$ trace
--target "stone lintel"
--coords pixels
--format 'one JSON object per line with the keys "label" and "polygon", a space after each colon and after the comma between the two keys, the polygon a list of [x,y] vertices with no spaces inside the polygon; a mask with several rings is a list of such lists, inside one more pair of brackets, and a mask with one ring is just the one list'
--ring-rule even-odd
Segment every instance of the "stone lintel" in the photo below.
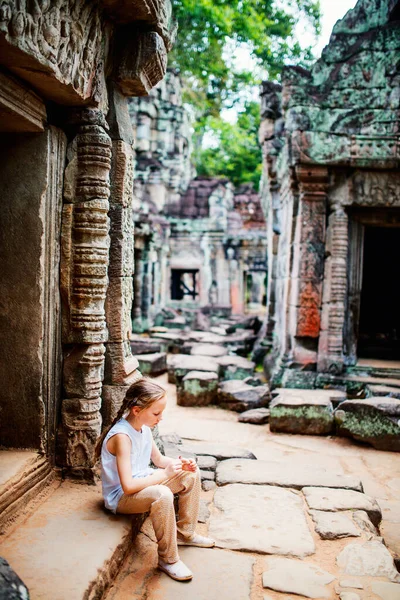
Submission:
{"label": "stone lintel", "polygon": [[8,131],[17,132],[39,132],[44,131],[44,126],[47,117],[45,105],[39,97],[16,80],[0,72],[0,114],[2,117],[0,120],[2,132]]}
{"label": "stone lintel", "polygon": [[167,50],[163,38],[155,31],[143,32],[131,26],[120,27],[118,34],[115,63],[116,67],[114,78],[123,94],[127,96],[145,96],[165,76],[167,64]]}

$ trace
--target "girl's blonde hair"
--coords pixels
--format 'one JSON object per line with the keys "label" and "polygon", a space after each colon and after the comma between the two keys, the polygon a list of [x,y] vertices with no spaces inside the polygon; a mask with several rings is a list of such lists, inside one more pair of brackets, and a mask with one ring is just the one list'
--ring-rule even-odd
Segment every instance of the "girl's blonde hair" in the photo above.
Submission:
{"label": "girl's blonde hair", "polygon": [[145,378],[142,378],[130,386],[127,391],[125,397],[115,418],[109,426],[105,428],[95,446],[95,459],[97,460],[100,456],[103,442],[107,434],[110,430],[124,415],[127,411],[136,406],[143,410],[149,407],[154,403],[162,399],[166,394],[165,389],[149,379]]}

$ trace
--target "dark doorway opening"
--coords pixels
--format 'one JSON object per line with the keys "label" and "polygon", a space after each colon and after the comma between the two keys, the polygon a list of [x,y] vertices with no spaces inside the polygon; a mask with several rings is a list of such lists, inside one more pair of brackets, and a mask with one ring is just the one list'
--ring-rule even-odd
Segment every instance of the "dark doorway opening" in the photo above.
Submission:
{"label": "dark doorway opening", "polygon": [[187,297],[195,301],[198,294],[198,277],[199,269],[193,269],[189,270],[181,269],[171,269],[171,300],[182,300]]}
{"label": "dark doorway opening", "polygon": [[379,358],[389,360],[400,360],[400,354],[400,242],[400,229],[387,227],[370,227],[366,226],[364,237],[364,252],[358,345],[358,356],[366,358]]}

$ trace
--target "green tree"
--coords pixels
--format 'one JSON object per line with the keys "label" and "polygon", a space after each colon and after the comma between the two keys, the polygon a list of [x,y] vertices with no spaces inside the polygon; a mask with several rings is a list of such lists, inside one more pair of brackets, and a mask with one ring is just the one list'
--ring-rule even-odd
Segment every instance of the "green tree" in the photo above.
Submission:
{"label": "green tree", "polygon": [[252,181],[257,190],[261,173],[261,151],[258,141],[258,132],[260,121],[260,111],[258,102],[253,101],[245,104],[244,110],[239,111],[236,124],[232,124],[218,117],[210,117],[207,122],[206,131],[212,133],[214,140],[214,147],[200,149],[197,154],[196,167],[199,175],[216,176],[224,176],[230,179],[235,186]]}
{"label": "green tree", "polygon": [[[221,110],[237,105],[242,106],[246,92],[259,83],[258,77],[261,68],[269,79],[278,80],[283,66],[288,63],[307,66],[312,59],[311,48],[302,48],[294,33],[296,25],[300,19],[308,23],[313,32],[318,33],[320,16],[319,0],[173,0],[174,17],[178,25],[177,39],[169,59],[169,65],[179,70],[184,84],[184,101],[190,104],[194,117],[194,161],[199,174],[228,176],[234,183],[253,181],[258,184],[261,156],[258,144],[258,107],[257,103],[246,101],[238,116],[238,124],[232,125],[221,119]],[[254,64],[238,70],[233,59],[236,49],[244,45],[249,48]],[[204,148],[202,142],[206,131],[218,142],[217,148]],[[260,69],[255,74],[254,61]]]}
{"label": "green tree", "polygon": [[174,17],[178,25],[178,32],[174,47],[169,59],[169,65],[179,69],[185,83],[185,97],[196,109],[197,118],[203,120],[210,116],[218,116],[222,107],[234,103],[239,91],[245,87],[255,83],[256,79],[251,69],[234,70],[232,63],[232,56],[235,48],[242,44],[246,44],[255,60],[267,72],[269,80],[277,78],[283,66],[290,61],[297,64],[306,65],[311,59],[311,48],[303,48],[294,37],[294,28],[300,19],[306,19],[315,33],[319,33],[319,0],[237,0],[173,0]]}

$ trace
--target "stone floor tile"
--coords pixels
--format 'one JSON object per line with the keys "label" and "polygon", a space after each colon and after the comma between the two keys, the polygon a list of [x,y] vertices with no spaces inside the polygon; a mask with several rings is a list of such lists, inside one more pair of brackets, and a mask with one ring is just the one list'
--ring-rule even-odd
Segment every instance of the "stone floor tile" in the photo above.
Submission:
{"label": "stone floor tile", "polygon": [[371,584],[371,588],[372,592],[378,596],[383,600],[400,600],[400,585],[395,583],[386,582],[380,581],[376,581]]}
{"label": "stone floor tile", "polygon": [[343,572],[350,575],[359,576],[386,577],[394,582],[400,582],[400,575],[395,568],[393,559],[387,548],[379,541],[372,540],[362,544],[351,543],[343,549],[336,559],[339,567]]}
{"label": "stone floor tile", "polygon": [[261,486],[234,484],[218,488],[214,497],[214,504],[219,512],[211,515],[209,526],[209,535],[215,539],[218,546],[226,548],[263,553],[303,557],[314,553],[315,547],[304,513],[301,497],[293,491],[270,486]]}
{"label": "stone floor tile", "polygon": [[315,529],[316,531],[322,539],[331,540],[346,537],[359,537],[361,534],[359,530],[349,516],[345,514],[314,510],[310,510],[310,514],[315,524]]}
{"label": "stone floor tile", "polygon": [[336,578],[316,565],[290,559],[280,558],[269,558],[267,563],[268,568],[263,574],[263,586],[279,592],[287,592],[304,596],[308,598],[329,598],[331,594],[329,589],[326,586]]}
{"label": "stone floor tile", "polygon": [[317,487],[306,487],[302,489],[308,505],[311,509],[330,511],[353,510],[363,510],[367,512],[372,522],[377,526],[381,520],[381,511],[379,506],[373,498],[359,492],[352,490],[323,488]]}

